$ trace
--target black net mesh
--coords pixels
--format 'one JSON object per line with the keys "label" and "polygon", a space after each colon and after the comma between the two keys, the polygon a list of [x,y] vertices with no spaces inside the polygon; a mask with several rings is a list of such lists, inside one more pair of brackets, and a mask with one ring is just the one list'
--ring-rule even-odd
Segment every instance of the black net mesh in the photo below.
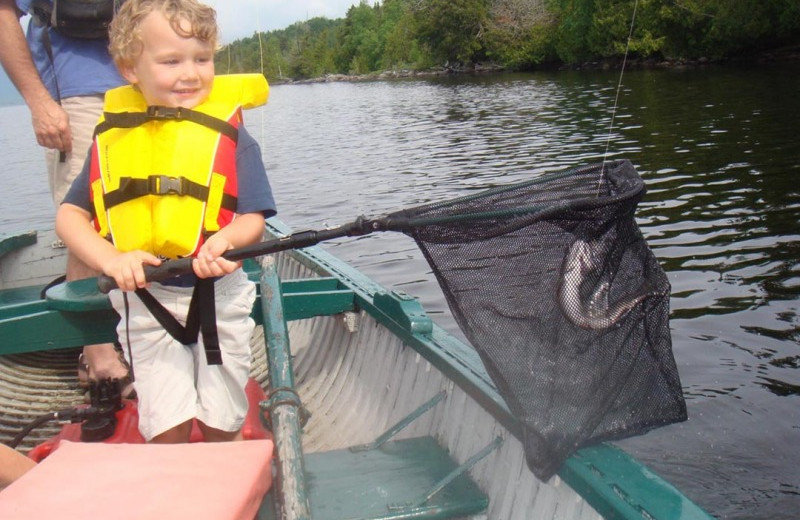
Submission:
{"label": "black net mesh", "polygon": [[665,275],[634,221],[634,210],[644,193],[644,183],[629,161],[606,162],[604,175],[599,164],[543,176],[530,182],[490,190],[448,202],[428,205],[394,214],[410,220],[411,229],[405,232],[416,240],[433,269],[458,324],[479,353],[491,378],[523,428],[527,464],[540,479],[550,478],[573,451],[593,443],[641,434],[655,427],[687,419],[677,368],[672,353],[668,319],[670,286]]}

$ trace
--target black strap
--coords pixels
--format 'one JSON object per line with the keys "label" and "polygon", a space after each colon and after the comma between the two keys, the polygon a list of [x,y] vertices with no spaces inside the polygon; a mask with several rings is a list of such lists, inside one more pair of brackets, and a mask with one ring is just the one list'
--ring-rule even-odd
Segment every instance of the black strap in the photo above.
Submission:
{"label": "black strap", "polygon": [[216,322],[214,283],[213,279],[206,278],[197,280],[190,303],[185,330],[188,338],[193,338],[192,342],[197,342],[198,332],[202,334],[208,365],[220,365],[222,361]]}
{"label": "black strap", "polygon": [[135,292],[154,317],[171,336],[182,344],[188,346],[197,343],[199,333],[202,333],[207,363],[212,366],[222,364],[222,359],[216,323],[214,288],[214,279],[198,279],[191,298],[185,326],[181,325],[173,315],[144,288],[136,289]]}
{"label": "black strap", "polygon": [[228,122],[201,112],[182,107],[148,106],[146,112],[104,112],[104,120],[95,127],[94,136],[114,128],[134,128],[151,121],[164,120],[187,121],[201,125],[225,135],[235,142],[238,142],[238,129]]}
{"label": "black strap", "polygon": [[[104,204],[106,209],[145,195],[167,195],[171,194],[183,196],[189,196],[201,201],[206,202],[209,196],[209,187],[184,177],[174,177],[163,175],[152,175],[146,178],[121,177],[119,188],[103,195]],[[235,212],[237,197],[223,192],[221,207]]]}
{"label": "black strap", "polygon": [[128,296],[127,291],[122,293],[124,304],[125,312],[126,334],[126,338],[128,350],[128,356],[130,371],[130,378],[132,382],[135,381],[134,362],[132,354],[132,350],[130,338],[130,312]]}
{"label": "black strap", "polygon": [[33,0],[29,8],[29,12],[37,24],[50,28],[50,27],[67,37],[72,38],[94,40],[109,40],[108,32],[111,21],[119,9],[124,0],[60,0],[56,1],[42,0]]}

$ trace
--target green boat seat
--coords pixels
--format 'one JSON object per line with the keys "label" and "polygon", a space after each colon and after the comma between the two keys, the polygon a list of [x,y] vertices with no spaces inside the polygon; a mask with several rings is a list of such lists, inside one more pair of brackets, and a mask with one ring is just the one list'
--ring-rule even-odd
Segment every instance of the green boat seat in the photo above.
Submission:
{"label": "green boat seat", "polygon": [[80,312],[84,311],[110,309],[111,305],[107,294],[100,292],[97,286],[97,280],[94,278],[73,281],[56,285],[48,289],[46,294],[46,298],[49,308],[54,310]]}
{"label": "green boat seat", "polygon": [[[346,449],[306,454],[304,460],[311,516],[315,520],[372,519],[438,519],[457,518],[482,513],[488,506],[488,498],[469,477],[467,473],[462,473],[427,500],[424,499],[458,466],[444,449],[431,437],[414,438],[387,442],[377,448],[365,451],[354,451]],[[266,500],[262,505],[258,518],[264,520],[275,518],[270,504]]]}
{"label": "green boat seat", "polygon": [[11,307],[22,304],[35,302],[41,300],[41,292],[45,286],[30,286],[28,287],[5,289],[0,290],[0,314],[2,314],[2,310],[8,307]]}
{"label": "green boat seat", "polygon": [[[113,311],[106,295],[98,292],[95,279],[89,279],[59,284],[49,288],[44,299],[40,298],[43,286],[25,289],[9,289],[0,291],[0,355],[49,350],[56,348],[69,348],[114,341],[116,337],[115,328],[118,318],[117,314]],[[51,340],[53,330],[59,331],[59,341],[57,345]]]}
{"label": "green boat seat", "polygon": [[[345,288],[334,278],[317,278],[306,280],[287,280],[282,283],[282,287],[286,319],[291,321],[315,316],[335,314],[354,309],[354,291]],[[46,296],[48,308],[54,310],[76,312],[102,310],[111,308],[108,296],[100,292],[97,287],[96,279],[92,278],[55,285],[48,290]],[[253,312],[254,319],[260,323],[261,315],[258,299]],[[251,279],[258,277],[248,273]]]}
{"label": "green boat seat", "polygon": [[32,245],[37,242],[37,234],[35,230],[27,232],[10,235],[0,235],[0,257],[1,257],[10,252],[18,250],[24,247]]}
{"label": "green boat seat", "polygon": [[[0,316],[6,315],[5,309],[8,308],[12,309],[18,305],[30,303],[40,299],[40,293],[44,286],[27,286],[18,288],[8,288],[0,290]],[[0,258],[10,253],[34,244],[37,242],[37,233],[34,231],[10,235],[0,235]],[[17,312],[13,310],[10,313],[14,314]]]}

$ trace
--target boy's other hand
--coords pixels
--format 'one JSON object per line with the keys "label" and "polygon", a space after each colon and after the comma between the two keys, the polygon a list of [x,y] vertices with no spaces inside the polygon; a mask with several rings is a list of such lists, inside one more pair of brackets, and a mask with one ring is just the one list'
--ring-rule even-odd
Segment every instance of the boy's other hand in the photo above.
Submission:
{"label": "boy's other hand", "polygon": [[201,247],[197,255],[192,264],[195,274],[200,278],[216,277],[231,273],[241,266],[241,262],[229,261],[221,256],[234,246],[225,238],[219,234],[215,234],[210,237]]}

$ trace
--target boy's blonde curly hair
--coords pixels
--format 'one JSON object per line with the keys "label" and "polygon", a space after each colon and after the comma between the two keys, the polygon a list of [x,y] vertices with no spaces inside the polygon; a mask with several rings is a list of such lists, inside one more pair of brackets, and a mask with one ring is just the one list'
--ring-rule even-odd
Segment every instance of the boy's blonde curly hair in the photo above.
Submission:
{"label": "boy's blonde curly hair", "polygon": [[[187,38],[194,38],[211,44],[215,50],[218,44],[218,28],[216,20],[216,13],[214,9],[195,0],[126,0],[111,22],[109,33],[109,52],[117,65],[132,64],[142,51],[143,47],[139,28],[143,19],[152,12],[157,11],[163,13],[176,33]],[[180,24],[187,21],[191,31],[185,31],[186,24]]]}

